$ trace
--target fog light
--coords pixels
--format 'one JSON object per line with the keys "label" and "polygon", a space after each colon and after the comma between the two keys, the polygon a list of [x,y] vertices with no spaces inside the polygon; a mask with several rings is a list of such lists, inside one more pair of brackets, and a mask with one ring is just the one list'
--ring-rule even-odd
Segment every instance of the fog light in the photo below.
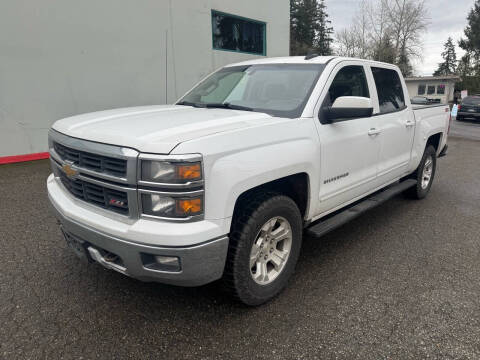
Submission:
{"label": "fog light", "polygon": [[151,270],[170,272],[181,272],[181,265],[180,258],[175,256],[169,256],[148,254],[142,253],[141,256],[144,267]]}
{"label": "fog light", "polygon": [[167,271],[172,271],[172,272],[176,271],[176,272],[180,271],[180,262],[178,257],[172,257],[159,255],[155,255],[154,258],[156,262],[162,270]]}

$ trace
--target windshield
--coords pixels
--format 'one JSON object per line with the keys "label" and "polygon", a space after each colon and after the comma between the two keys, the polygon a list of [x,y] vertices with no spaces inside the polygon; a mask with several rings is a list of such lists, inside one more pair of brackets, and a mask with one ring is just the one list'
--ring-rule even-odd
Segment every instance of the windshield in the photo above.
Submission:
{"label": "windshield", "polygon": [[177,104],[201,107],[222,107],[241,110],[264,112],[274,116],[293,118],[300,116],[307,101],[318,79],[324,68],[324,64],[266,64],[260,65],[226,67],[216,72],[204,80],[180,100]]}
{"label": "windshield", "polygon": [[480,97],[474,96],[470,96],[472,97],[467,97],[463,99],[462,103],[466,105],[480,105]]}

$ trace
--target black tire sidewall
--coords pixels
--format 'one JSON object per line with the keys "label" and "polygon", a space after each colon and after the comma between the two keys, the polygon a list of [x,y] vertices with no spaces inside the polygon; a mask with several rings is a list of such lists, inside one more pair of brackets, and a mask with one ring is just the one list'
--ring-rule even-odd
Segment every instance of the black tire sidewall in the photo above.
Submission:
{"label": "black tire sidewall", "polygon": [[[432,186],[434,179],[436,171],[436,160],[437,162],[436,151],[433,146],[429,145],[426,149],[424,153],[421,161],[417,171],[417,177],[416,196],[418,199],[422,199],[426,197],[430,190]],[[424,170],[425,162],[429,155],[431,155],[433,163],[432,166],[432,174],[429,184],[426,189],[422,188],[423,168]]]}
{"label": "black tire sidewall", "polygon": [[[245,303],[249,305],[257,305],[269,300],[278,294],[286,285],[289,279],[293,273],[300,253],[302,238],[302,221],[300,213],[295,203],[288,197],[279,195],[265,201],[258,208],[251,216],[250,226],[245,226],[241,237],[244,242],[244,246],[239,247],[236,256],[236,263],[234,264],[235,284],[238,297]],[[257,235],[261,228],[267,221],[278,216],[285,218],[290,224],[292,231],[292,243],[290,253],[284,268],[277,278],[269,284],[265,285],[261,285],[255,282],[252,277],[250,271],[250,254],[252,247]]]}

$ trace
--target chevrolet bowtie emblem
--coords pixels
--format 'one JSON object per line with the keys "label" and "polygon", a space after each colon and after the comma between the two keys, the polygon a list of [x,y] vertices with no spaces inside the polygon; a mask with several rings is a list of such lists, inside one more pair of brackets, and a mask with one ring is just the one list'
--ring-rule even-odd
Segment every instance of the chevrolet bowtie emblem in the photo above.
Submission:
{"label": "chevrolet bowtie emblem", "polygon": [[63,170],[68,178],[72,178],[75,177],[78,173],[78,171],[72,168],[73,167],[69,164],[64,164],[62,167]]}

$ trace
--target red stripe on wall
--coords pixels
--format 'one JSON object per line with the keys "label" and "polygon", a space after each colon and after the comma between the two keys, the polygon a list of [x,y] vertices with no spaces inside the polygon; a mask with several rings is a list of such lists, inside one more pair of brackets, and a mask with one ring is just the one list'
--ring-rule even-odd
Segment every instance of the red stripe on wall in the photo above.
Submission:
{"label": "red stripe on wall", "polygon": [[6,164],[13,163],[31,161],[36,160],[45,159],[49,158],[49,153],[47,152],[44,152],[40,153],[28,154],[22,155],[8,156],[4,157],[0,157],[0,165],[2,164]]}

